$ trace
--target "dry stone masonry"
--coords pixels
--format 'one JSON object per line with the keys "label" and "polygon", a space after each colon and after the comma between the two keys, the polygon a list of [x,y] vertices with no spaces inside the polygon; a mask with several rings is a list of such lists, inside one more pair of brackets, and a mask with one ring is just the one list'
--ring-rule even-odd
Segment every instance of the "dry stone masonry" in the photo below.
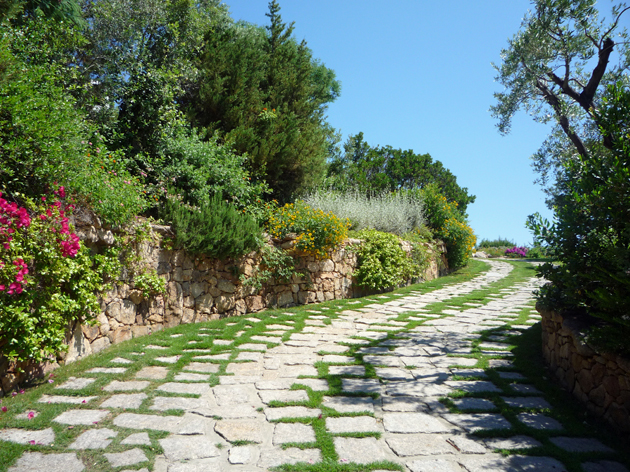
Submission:
{"label": "dry stone masonry", "polygon": [[574,395],[590,412],[606,421],[617,430],[626,433],[630,432],[630,359],[616,355],[598,352],[584,341],[585,324],[576,318],[558,313],[538,306],[542,319],[543,354],[550,370],[562,386]]}

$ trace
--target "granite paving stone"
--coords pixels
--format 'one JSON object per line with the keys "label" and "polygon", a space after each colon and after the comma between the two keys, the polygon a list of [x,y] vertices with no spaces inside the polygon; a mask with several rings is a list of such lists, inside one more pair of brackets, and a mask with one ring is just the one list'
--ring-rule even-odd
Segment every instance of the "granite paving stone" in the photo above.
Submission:
{"label": "granite paving stone", "polygon": [[260,390],[258,393],[263,403],[267,404],[273,401],[284,402],[293,402],[308,401],[308,395],[306,391],[302,390]]}
{"label": "granite paving stone", "polygon": [[109,410],[69,410],[62,413],[52,420],[52,421],[63,424],[74,425],[91,425],[104,419],[109,414]]}
{"label": "granite paving stone", "polygon": [[142,393],[136,394],[117,394],[112,396],[108,399],[101,403],[100,407],[107,408],[114,408],[135,409],[139,408],[144,400],[148,398],[146,394]]}
{"label": "granite paving stone", "polygon": [[150,385],[150,381],[118,381],[114,380],[103,388],[104,391],[112,392],[115,391],[136,391],[143,390]]}
{"label": "granite paving stone", "polygon": [[107,428],[102,429],[94,429],[85,431],[79,436],[75,440],[69,447],[69,449],[77,449],[81,450],[90,449],[105,449],[119,433]]}
{"label": "granite paving stone", "polygon": [[148,408],[151,410],[163,411],[172,410],[192,410],[206,408],[207,406],[207,400],[199,398],[181,397],[165,397],[157,396],[153,398],[153,404]]}
{"label": "granite paving stone", "polygon": [[457,452],[453,445],[447,442],[448,436],[440,434],[396,434],[386,437],[385,439],[390,448],[400,457],[423,455],[452,454]]}
{"label": "granite paving stone", "polygon": [[31,430],[17,429],[13,428],[0,430],[0,440],[10,442],[21,444],[34,444],[49,445],[54,443],[55,437],[54,430],[50,427],[42,430]]}
{"label": "granite paving stone", "polygon": [[365,376],[365,367],[361,365],[352,365],[350,366],[329,366],[328,369],[329,375],[350,376]]}
{"label": "granite paving stone", "polygon": [[469,393],[492,392],[502,392],[502,390],[495,385],[489,381],[447,381],[443,383],[449,387]]}
{"label": "granite paving stone", "polygon": [[262,443],[269,434],[272,427],[272,425],[253,421],[245,419],[235,419],[233,420],[218,420],[215,425],[215,431],[226,440],[230,442],[239,441],[250,441],[256,443]]}
{"label": "granite paving stone", "polygon": [[333,409],[340,413],[355,413],[367,411],[373,413],[374,411],[374,401],[369,397],[344,397],[342,396],[330,397],[324,396],[322,406]]}
{"label": "granite paving stone", "polygon": [[370,416],[357,416],[353,417],[330,417],[326,418],[326,426],[327,430],[334,434],[337,433],[355,433],[376,432],[380,432],[381,428],[377,424],[376,419]]}
{"label": "granite paving stone", "polygon": [[79,390],[85,388],[97,380],[94,378],[78,378],[70,377],[67,381],[55,387],[57,389]]}
{"label": "granite paving stone", "polygon": [[171,461],[178,461],[200,459],[219,456],[220,452],[210,438],[204,435],[193,436],[171,435],[169,437],[158,440],[162,448],[167,459]]}
{"label": "granite paving stone", "polygon": [[135,377],[139,379],[145,379],[158,380],[166,378],[168,374],[169,370],[167,367],[159,366],[148,366],[143,368],[136,373]]}
{"label": "granite paving stone", "polygon": [[244,464],[248,463],[252,461],[255,454],[253,447],[247,446],[233,446],[229,450],[228,460],[230,464]]}
{"label": "granite paving stone", "polygon": [[105,453],[104,455],[107,459],[112,467],[119,467],[138,464],[139,463],[149,461],[143,450],[136,448],[133,449],[119,453]]}
{"label": "granite paving stone", "polygon": [[322,414],[321,410],[316,408],[308,408],[300,406],[291,406],[289,407],[265,408],[264,411],[267,421],[275,421],[284,418],[302,418],[306,417],[311,418],[316,418]]}
{"label": "granite paving stone", "polygon": [[394,412],[383,414],[383,424],[386,431],[394,433],[449,433],[455,430],[456,428],[444,421],[430,414],[419,412]]}
{"label": "granite paving stone", "polygon": [[468,398],[450,399],[456,407],[461,410],[473,410],[488,411],[497,409],[496,405],[489,400],[480,398],[476,398],[466,397]]}
{"label": "granite paving stone", "polygon": [[313,427],[309,425],[298,423],[279,423],[275,425],[272,441],[274,445],[279,445],[287,443],[304,443],[315,442],[316,439]]}
{"label": "granite paving stone", "polygon": [[199,382],[208,382],[211,376],[204,374],[193,373],[187,372],[183,372],[175,375],[174,380],[178,382],[182,381]]}
{"label": "granite paving stone", "polygon": [[56,404],[60,403],[75,404],[85,404],[99,397],[93,396],[84,397],[78,396],[49,395],[44,394],[38,401],[38,403],[47,403]]}
{"label": "granite paving stone", "polygon": [[159,386],[156,390],[165,392],[174,393],[193,394],[200,395],[208,392],[210,388],[208,384],[194,384],[178,382],[168,382]]}
{"label": "granite paving stone", "polygon": [[525,449],[543,446],[540,442],[528,436],[517,435],[506,438],[486,438],[484,441],[488,448],[493,449]]}
{"label": "granite paving stone", "polygon": [[336,452],[339,457],[339,462],[344,463],[348,462],[360,464],[366,464],[380,461],[393,460],[387,452],[387,448],[382,439],[378,440],[373,437],[360,438],[342,437],[336,437],[333,439]]}
{"label": "granite paving stone", "polygon": [[126,372],[128,368],[116,367],[98,367],[85,371],[88,373],[93,373],[114,374],[121,374]]}
{"label": "granite paving stone", "polygon": [[405,463],[411,472],[463,472],[463,470],[456,460],[438,459],[422,459]]}
{"label": "granite paving stone", "polygon": [[346,392],[355,393],[363,392],[366,393],[380,393],[381,389],[381,385],[379,381],[374,379],[342,379],[342,390]]}
{"label": "granite paving stone", "polygon": [[283,449],[279,447],[271,449],[266,449],[262,450],[257,465],[261,469],[266,470],[272,467],[276,467],[282,464],[295,464],[299,462],[305,462],[311,464],[315,464],[321,461],[321,454],[319,449],[305,449],[291,448]]}
{"label": "granite paving stone", "polygon": [[120,442],[121,445],[151,445],[151,441],[147,432],[143,432],[141,433],[134,433],[128,436]]}
{"label": "granite paving stone", "polygon": [[37,452],[25,452],[17,461],[16,465],[9,468],[7,472],[81,472],[85,470],[83,462],[77,457],[76,453],[66,453],[44,454]]}
{"label": "granite paving stone", "polygon": [[485,413],[477,413],[473,414],[446,414],[442,415],[444,419],[457,426],[462,428],[470,433],[487,429],[511,429],[511,425],[501,414]]}
{"label": "granite paving stone", "polygon": [[513,408],[543,409],[550,409],[551,405],[542,397],[502,397],[503,401],[509,406]]}
{"label": "granite paving stone", "polygon": [[521,413],[517,415],[517,419],[521,422],[527,426],[535,429],[544,430],[559,430],[563,429],[562,425],[558,421],[553,418],[546,416],[542,414],[530,413]]}

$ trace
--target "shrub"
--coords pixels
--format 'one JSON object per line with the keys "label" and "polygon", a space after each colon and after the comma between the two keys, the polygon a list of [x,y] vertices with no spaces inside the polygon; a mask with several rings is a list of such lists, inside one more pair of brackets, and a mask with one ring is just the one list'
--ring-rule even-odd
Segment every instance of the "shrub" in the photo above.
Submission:
{"label": "shrub", "polygon": [[421,227],[424,223],[423,202],[420,194],[406,191],[391,193],[386,192],[370,196],[356,190],[344,192],[319,190],[308,195],[304,199],[307,204],[322,211],[331,212],[341,218],[350,220],[352,229],[358,231],[368,228],[400,235]]}
{"label": "shrub", "polygon": [[477,248],[481,249],[490,248],[499,248],[514,247],[515,245],[514,241],[509,240],[499,237],[499,238],[492,240],[483,239],[477,244]]}
{"label": "shrub", "polygon": [[467,223],[465,217],[457,208],[457,202],[449,202],[439,191],[437,185],[431,183],[421,191],[424,198],[425,210],[428,224],[433,231],[436,238],[443,240],[447,248],[447,257],[450,269],[456,269],[466,265],[476,241],[476,237],[472,229]]}
{"label": "shrub", "polygon": [[[9,359],[23,361],[30,360],[39,361],[53,356],[64,349],[65,331],[70,321],[89,319],[99,308],[95,291],[101,289],[102,277],[101,269],[90,256],[88,249],[81,245],[67,219],[73,208],[62,203],[66,190],[62,187],[56,190],[57,196],[50,197],[50,201],[36,205],[33,200],[27,201],[28,209],[0,198],[0,352]],[[107,262],[101,257],[100,262]]]}
{"label": "shrub", "polygon": [[358,262],[358,268],[353,274],[359,286],[375,290],[382,290],[393,289],[405,281],[414,274],[415,268],[411,258],[405,253],[400,244],[400,239],[395,235],[370,229],[361,230],[357,236],[364,241],[357,250]]}
{"label": "shrub", "polygon": [[514,247],[506,249],[504,253],[506,256],[510,257],[523,258],[527,256],[527,248],[514,246]]}
{"label": "shrub", "polygon": [[591,341],[607,349],[630,354],[630,268],[630,166],[630,144],[628,139],[630,118],[630,92],[625,84],[618,84],[609,87],[597,113],[601,123],[600,132],[610,140],[611,149],[593,146],[588,159],[581,156],[561,162],[566,178],[561,183],[561,190],[552,198],[555,220],[553,225],[536,215],[531,216],[528,225],[534,232],[538,243],[551,249],[558,264],[545,263],[540,269],[540,274],[551,283],[541,289],[539,298],[543,305],[553,309],[587,313],[599,319],[602,325],[591,334]]}
{"label": "shrub", "polygon": [[[59,66],[22,62],[11,52],[9,42],[14,46],[24,40],[26,32],[16,29],[6,33],[0,41],[0,61],[5,68],[0,73],[0,165],[0,189],[15,195],[19,193],[37,199],[55,185],[55,181],[64,186],[67,193],[75,195],[81,204],[92,207],[105,223],[116,224],[125,223],[148,206],[143,196],[141,183],[126,171],[122,156],[108,153],[102,142],[89,138],[94,135],[94,131],[81,112],[76,110],[77,102],[58,82],[63,73],[58,70]],[[26,30],[44,44],[47,40],[36,27]],[[43,20],[41,26],[44,31],[50,26]]]}
{"label": "shrub", "polygon": [[199,207],[193,207],[182,203],[180,199],[171,196],[167,199],[164,211],[165,220],[170,221],[176,235],[174,242],[176,246],[187,250],[194,254],[205,254],[216,258],[237,257],[252,251],[259,247],[261,239],[261,229],[252,217],[239,211],[234,206],[223,201],[221,195],[217,194]]}
{"label": "shrub", "polygon": [[275,238],[282,238],[291,233],[297,234],[295,248],[305,253],[320,259],[325,258],[329,252],[340,245],[346,237],[349,225],[348,221],[339,218],[331,212],[326,213],[320,209],[315,209],[303,202],[299,201],[293,204],[286,204],[271,215],[266,226],[267,232]]}

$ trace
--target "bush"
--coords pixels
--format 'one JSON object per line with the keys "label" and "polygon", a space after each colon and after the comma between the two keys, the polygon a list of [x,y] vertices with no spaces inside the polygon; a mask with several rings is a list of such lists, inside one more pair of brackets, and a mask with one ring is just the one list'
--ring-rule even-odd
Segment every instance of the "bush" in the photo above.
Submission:
{"label": "bush", "polygon": [[[160,147],[160,159],[153,163],[139,162],[140,166],[149,173],[149,177],[153,183],[151,187],[152,193],[159,198],[164,195],[164,189],[169,188],[178,193],[186,204],[199,206],[216,194],[221,194],[241,210],[253,203],[260,202],[262,195],[270,191],[265,183],[251,184],[250,176],[245,167],[247,159],[234,153],[228,145],[218,144],[215,138],[203,142],[195,132],[179,126],[174,136],[165,137]],[[141,160],[137,155],[136,160]]]}
{"label": "bush", "polygon": [[445,242],[447,249],[447,257],[450,269],[454,270],[466,265],[476,242],[476,237],[472,229],[468,225],[464,216],[457,208],[457,202],[449,202],[439,191],[437,185],[431,183],[421,191],[424,198],[425,211],[428,223],[436,238]]}
{"label": "bush", "polygon": [[600,132],[611,140],[611,149],[592,146],[589,159],[579,156],[561,163],[567,178],[561,183],[562,191],[555,194],[552,201],[556,219],[555,225],[545,221],[538,215],[531,216],[528,225],[534,232],[538,243],[550,247],[558,264],[545,263],[539,273],[552,283],[540,289],[540,302],[551,309],[587,313],[599,319],[602,324],[591,336],[591,340],[607,349],[630,354],[630,269],[630,165],[630,145],[628,140],[630,117],[630,92],[625,84],[610,86],[597,113],[602,124]]}
{"label": "bush", "polygon": [[64,191],[62,187],[55,191],[60,198],[50,197],[51,201],[37,205],[31,200],[27,202],[28,209],[0,198],[0,353],[12,360],[27,361],[40,361],[53,356],[64,349],[65,332],[69,322],[89,319],[100,309],[95,292],[102,287],[102,272],[90,257],[89,250],[82,246],[67,219],[73,207],[63,203]]}
{"label": "bush", "polygon": [[185,204],[175,197],[167,198],[164,213],[164,219],[171,222],[175,235],[175,245],[194,254],[203,254],[222,259],[228,257],[239,257],[258,248],[262,239],[261,229],[251,216],[241,213],[234,206],[223,201],[221,194],[217,194],[199,207],[193,207]]}
{"label": "bush", "polygon": [[308,195],[304,200],[308,205],[326,212],[331,212],[341,218],[350,220],[352,229],[358,231],[368,228],[400,235],[421,227],[424,223],[423,202],[420,194],[406,191],[391,193],[385,192],[377,195],[369,196],[356,190],[343,192],[319,190]]}
{"label": "bush", "polygon": [[[122,156],[109,154],[103,144],[89,137],[95,134],[82,113],[76,110],[76,100],[65,91],[63,85],[58,84],[60,72],[57,67],[22,62],[11,52],[9,38],[16,45],[23,41],[22,30],[8,32],[0,42],[0,62],[5,67],[0,73],[0,157],[2,161],[0,168],[0,189],[14,195],[21,194],[38,199],[57,183],[64,186],[67,193],[76,195],[80,204],[92,207],[105,223],[116,224],[125,223],[148,206],[143,196],[141,183],[126,171]],[[42,42],[48,41],[36,28],[30,31]],[[42,30],[47,31],[45,19],[41,21]]]}
{"label": "bush", "polygon": [[293,204],[286,204],[271,215],[266,226],[267,232],[275,238],[282,238],[291,233],[297,234],[295,248],[307,254],[312,255],[319,259],[323,259],[346,239],[349,222],[339,218],[331,212],[325,213],[320,209],[315,209],[303,202],[299,201]]}
{"label": "bush", "polygon": [[514,246],[514,247],[506,249],[504,253],[507,257],[523,258],[527,256],[527,248]]}
{"label": "bush", "polygon": [[386,290],[395,288],[416,273],[412,260],[401,247],[399,238],[392,234],[369,229],[361,230],[357,236],[364,241],[357,250],[358,260],[358,268],[353,274],[359,286],[375,290]]}
{"label": "bush", "polygon": [[501,248],[514,247],[515,245],[514,241],[509,240],[499,237],[499,238],[492,240],[483,239],[477,244],[477,248],[481,249],[490,248]]}

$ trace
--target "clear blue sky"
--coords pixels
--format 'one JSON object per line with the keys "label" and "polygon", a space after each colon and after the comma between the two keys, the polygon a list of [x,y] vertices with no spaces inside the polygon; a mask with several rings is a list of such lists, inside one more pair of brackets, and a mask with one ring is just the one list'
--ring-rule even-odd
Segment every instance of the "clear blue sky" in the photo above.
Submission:
{"label": "clear blue sky", "polygon": [[[460,184],[477,196],[476,202],[469,206],[470,223],[479,238],[493,239],[502,236],[522,245],[531,243],[531,233],[523,226],[527,216],[537,211],[550,219],[552,213],[545,207],[543,191],[534,182],[536,176],[530,165],[530,157],[539,147],[549,132],[548,126],[535,123],[524,112],[516,115],[510,136],[500,136],[488,109],[494,102],[493,93],[502,89],[494,82],[495,72],[490,63],[500,63],[500,51],[518,30],[523,16],[531,5],[526,0],[438,1],[406,0],[279,0],[283,22],[295,22],[294,36],[298,40],[305,39],[314,56],[335,72],[342,85],[341,97],[328,108],[328,122],[343,133],[343,141],[351,134],[363,132],[369,145],[385,145],[429,154],[452,171]],[[233,18],[267,26],[268,0],[226,0]],[[604,12],[608,17],[610,4],[607,0]]]}

